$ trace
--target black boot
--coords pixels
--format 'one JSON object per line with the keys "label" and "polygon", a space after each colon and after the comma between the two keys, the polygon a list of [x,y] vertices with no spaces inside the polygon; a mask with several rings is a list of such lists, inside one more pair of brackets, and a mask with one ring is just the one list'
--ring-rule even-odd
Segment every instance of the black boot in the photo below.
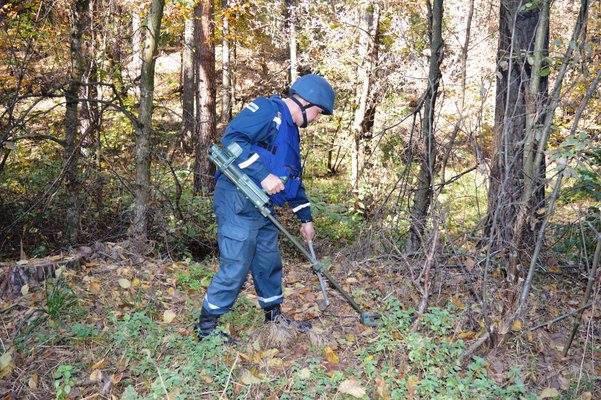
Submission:
{"label": "black boot", "polygon": [[199,317],[199,322],[195,326],[195,328],[198,338],[202,340],[203,339],[215,335],[221,336],[224,340],[226,344],[235,344],[235,340],[228,334],[222,331],[217,329],[219,319],[221,315],[211,315],[203,308]]}
{"label": "black boot", "polygon": [[300,332],[305,333],[312,329],[312,324],[308,321],[296,321],[285,315],[281,311],[281,307],[279,303],[264,310],[265,314],[265,323],[277,323],[282,324],[289,328],[293,328]]}

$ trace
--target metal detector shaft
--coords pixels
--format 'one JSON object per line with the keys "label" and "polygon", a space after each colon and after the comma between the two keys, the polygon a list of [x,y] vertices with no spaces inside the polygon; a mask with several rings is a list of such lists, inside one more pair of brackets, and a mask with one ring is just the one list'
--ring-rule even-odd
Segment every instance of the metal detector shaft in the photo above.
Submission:
{"label": "metal detector shaft", "polygon": [[[321,272],[316,271],[316,274],[319,280],[319,282],[323,297],[324,300],[323,307],[324,308],[328,307],[330,303],[327,293],[327,288],[325,283],[324,278]],[[317,264],[318,262],[312,241],[308,241],[308,245],[312,258],[311,263],[313,264]]]}

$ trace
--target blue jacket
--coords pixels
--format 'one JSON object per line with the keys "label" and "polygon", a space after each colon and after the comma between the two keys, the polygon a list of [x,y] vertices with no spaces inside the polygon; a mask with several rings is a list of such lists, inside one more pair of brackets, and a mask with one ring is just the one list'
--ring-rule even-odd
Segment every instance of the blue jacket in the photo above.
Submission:
{"label": "blue jacket", "polygon": [[[236,161],[237,165],[260,186],[261,181],[270,173],[280,177],[286,176],[285,190],[269,197],[274,205],[283,205],[287,202],[292,208],[294,213],[301,222],[307,222],[312,220],[310,205],[301,180],[302,168],[300,149],[300,137],[299,132],[285,103],[277,95],[269,98],[260,97],[247,104],[244,108],[228,125],[222,139],[222,144],[226,146],[235,141],[242,147],[243,151]],[[220,179],[227,179],[223,175]]]}

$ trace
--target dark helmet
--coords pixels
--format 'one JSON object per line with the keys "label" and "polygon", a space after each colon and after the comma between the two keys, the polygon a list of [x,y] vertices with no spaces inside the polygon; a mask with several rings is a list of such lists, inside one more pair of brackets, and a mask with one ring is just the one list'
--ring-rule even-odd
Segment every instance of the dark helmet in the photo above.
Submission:
{"label": "dark helmet", "polygon": [[307,74],[297,79],[292,85],[289,92],[291,96],[296,94],[306,101],[321,108],[324,115],[332,115],[334,110],[335,93],[332,87],[324,77],[314,74]]}

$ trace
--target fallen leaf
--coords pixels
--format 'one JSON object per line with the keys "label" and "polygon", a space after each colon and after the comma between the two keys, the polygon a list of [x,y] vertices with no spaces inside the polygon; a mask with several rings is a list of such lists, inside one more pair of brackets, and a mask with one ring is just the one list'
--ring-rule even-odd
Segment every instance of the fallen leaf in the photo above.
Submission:
{"label": "fallen leaf", "polygon": [[101,369],[101,368],[105,367],[106,363],[106,358],[102,358],[91,367],[91,370]]}
{"label": "fallen leaf", "polygon": [[28,382],[28,387],[33,390],[37,389],[39,381],[39,376],[37,373],[33,373]]}
{"label": "fallen leaf", "polygon": [[419,378],[414,375],[412,375],[407,378],[406,389],[407,387],[407,395],[408,393],[407,399],[413,399],[414,394],[415,396],[415,391],[417,386],[420,381]]}
{"label": "fallen leaf", "polygon": [[554,398],[558,398],[560,395],[559,391],[557,389],[553,388],[545,388],[541,393],[539,396],[540,399]]}
{"label": "fallen leaf", "polygon": [[302,368],[298,373],[298,377],[302,380],[306,380],[310,378],[311,374],[310,370],[307,368]]}
{"label": "fallen leaf", "polygon": [[476,332],[472,331],[463,331],[458,334],[458,338],[464,340],[472,340],[476,338],[477,334]]}
{"label": "fallen leaf", "polygon": [[590,392],[583,392],[580,397],[580,400],[592,400],[592,393]]}
{"label": "fallen leaf", "polygon": [[1,357],[0,355],[0,378],[2,378],[10,374],[11,373],[14,366],[12,359],[12,351],[8,350],[10,351],[5,352]]}
{"label": "fallen leaf", "polygon": [[165,310],[163,314],[163,322],[168,324],[172,322],[175,319],[176,315],[172,310]]}
{"label": "fallen leaf", "polygon": [[131,287],[131,283],[128,279],[124,278],[120,278],[119,280],[118,278],[118,283],[121,288],[126,289],[130,288]]}
{"label": "fallen leaf", "polygon": [[515,319],[512,324],[511,329],[516,332],[521,331],[523,327],[523,324],[521,320],[519,319]]}
{"label": "fallen leaf", "polygon": [[110,380],[112,384],[118,384],[122,379],[124,375],[123,373],[119,373],[117,374],[111,375],[111,379]]}
{"label": "fallen leaf", "polygon": [[89,380],[92,382],[100,382],[102,379],[102,372],[100,369],[96,369],[94,370],[93,370],[89,377]]}
{"label": "fallen leaf", "polygon": [[280,358],[275,357],[268,360],[267,365],[270,367],[281,367],[283,364],[283,360]]}
{"label": "fallen leaf", "polygon": [[366,392],[364,388],[360,386],[358,382],[353,379],[349,379],[342,381],[338,387],[338,392],[345,394],[348,394],[356,398],[360,398],[366,395]]}
{"label": "fallen leaf", "polygon": [[26,284],[22,286],[20,291],[23,296],[27,295],[29,292],[29,286],[30,285]]}
{"label": "fallen leaf", "polygon": [[257,384],[263,382],[261,381],[263,380],[256,376],[250,371],[248,369],[244,369],[240,378],[241,382],[247,385]]}
{"label": "fallen leaf", "polygon": [[384,379],[378,377],[375,379],[376,385],[376,391],[379,399],[388,400],[391,398],[389,392],[387,385]]}
{"label": "fallen leaf", "polygon": [[339,362],[339,358],[337,354],[335,352],[330,346],[326,346],[324,349],[325,357],[328,362],[332,364],[338,364]]}

